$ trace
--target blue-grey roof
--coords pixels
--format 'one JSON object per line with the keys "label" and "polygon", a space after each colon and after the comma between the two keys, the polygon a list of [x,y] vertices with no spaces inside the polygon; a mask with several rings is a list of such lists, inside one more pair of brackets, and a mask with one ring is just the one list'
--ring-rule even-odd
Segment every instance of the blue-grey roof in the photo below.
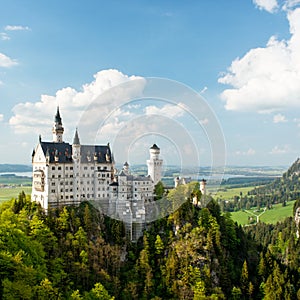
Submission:
{"label": "blue-grey roof", "polygon": [[57,112],[54,119],[55,123],[59,123],[57,124],[62,125],[62,121],[59,110],[59,107],[57,107]]}
{"label": "blue-grey roof", "polygon": [[76,145],[80,145],[80,142],[77,129],[76,127],[75,135],[73,140],[73,144]]}
{"label": "blue-grey roof", "polygon": [[152,144],[154,145],[149,149],[153,149],[160,150],[160,149],[156,144]]}
{"label": "blue-grey roof", "polygon": [[45,142],[40,142],[45,156],[49,155],[49,162],[51,163],[55,162],[55,155],[59,156],[58,162],[61,163],[71,163],[72,161],[72,147],[69,143],[65,143]]}
{"label": "blue-grey roof", "polygon": [[[57,161],[55,161],[55,156],[58,156],[58,163],[73,163],[72,156],[72,146],[68,143],[45,142],[41,141],[40,143],[43,150],[45,156],[49,156],[49,163],[53,163]],[[111,151],[109,146],[95,145],[81,145],[81,162],[84,163],[92,162],[103,163],[112,163]]]}

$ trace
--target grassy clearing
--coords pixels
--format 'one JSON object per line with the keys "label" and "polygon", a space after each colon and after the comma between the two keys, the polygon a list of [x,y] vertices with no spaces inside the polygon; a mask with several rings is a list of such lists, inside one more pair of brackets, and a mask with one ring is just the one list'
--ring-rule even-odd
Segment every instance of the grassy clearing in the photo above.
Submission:
{"label": "grassy clearing", "polygon": [[[273,205],[273,208],[270,210],[266,210],[266,212],[260,216],[259,220],[262,222],[268,223],[275,224],[279,221],[283,221],[286,217],[289,217],[293,215],[293,208],[295,201],[289,201],[285,207],[284,207],[280,204]],[[248,213],[244,211],[237,211],[239,212],[235,212],[231,213],[232,219],[238,223],[238,224],[243,225],[249,224],[248,219],[249,216],[253,216],[255,219],[255,216],[251,215]],[[259,212],[255,212],[255,208],[248,210],[255,214],[259,214],[264,211],[262,210]]]}
{"label": "grassy clearing", "polygon": [[23,191],[24,191],[26,195],[30,195],[31,193],[31,186],[23,186],[25,187],[20,186],[18,187],[14,187],[0,188],[0,202],[6,201],[7,200],[11,200],[9,199],[18,197],[19,193]]}
{"label": "grassy clearing", "polygon": [[247,191],[254,190],[255,186],[250,186],[248,187],[230,188],[227,189],[226,187],[222,188],[216,193],[215,198],[219,198],[225,200],[233,200],[234,196],[240,196],[241,191],[243,195],[245,195],[249,192]]}

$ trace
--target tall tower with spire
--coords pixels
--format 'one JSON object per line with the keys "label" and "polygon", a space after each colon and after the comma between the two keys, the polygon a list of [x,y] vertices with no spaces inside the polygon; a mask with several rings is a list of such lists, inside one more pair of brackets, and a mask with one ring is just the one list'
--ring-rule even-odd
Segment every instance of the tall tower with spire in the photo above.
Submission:
{"label": "tall tower with spire", "polygon": [[155,185],[161,180],[161,175],[163,160],[159,158],[160,150],[160,149],[155,143],[149,150],[150,154],[150,158],[147,162],[148,169],[148,173],[153,181]]}
{"label": "tall tower with spire", "polygon": [[64,128],[62,125],[62,119],[60,115],[59,108],[60,107],[57,107],[57,111],[54,120],[54,124],[52,129],[53,137],[53,142],[57,143],[61,143],[63,142],[63,138]]}

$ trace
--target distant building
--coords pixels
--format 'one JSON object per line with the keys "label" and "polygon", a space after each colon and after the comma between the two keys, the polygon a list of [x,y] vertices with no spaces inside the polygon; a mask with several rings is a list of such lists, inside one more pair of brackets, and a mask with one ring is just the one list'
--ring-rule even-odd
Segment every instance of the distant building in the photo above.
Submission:
{"label": "distant building", "polygon": [[155,144],[150,148],[150,158],[147,162],[148,168],[148,176],[134,176],[130,174],[128,162],[124,164],[123,168],[119,173],[115,168],[115,164],[112,152],[109,144],[105,145],[81,145],[79,137],[78,130],[76,129],[72,144],[63,141],[64,128],[58,107],[57,109],[52,130],[53,136],[53,142],[48,142],[42,141],[41,136],[32,154],[33,178],[31,200],[39,203],[46,211],[52,208],[71,205],[78,205],[81,201],[91,200],[95,202],[104,212],[115,216],[131,225],[137,223],[136,230],[130,230],[129,234],[131,239],[137,239],[141,233],[142,228],[145,223],[145,202],[153,200],[154,194],[154,187],[157,182],[161,180],[161,170],[163,161],[159,157],[160,151],[159,147]]}

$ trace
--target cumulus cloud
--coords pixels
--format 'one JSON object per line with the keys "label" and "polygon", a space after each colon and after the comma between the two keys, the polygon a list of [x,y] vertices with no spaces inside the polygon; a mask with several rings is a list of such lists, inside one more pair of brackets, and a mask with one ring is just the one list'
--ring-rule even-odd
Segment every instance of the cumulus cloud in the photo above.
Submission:
{"label": "cumulus cloud", "polygon": [[5,25],[5,30],[8,31],[20,31],[29,30],[31,29],[27,26],[15,25],[7,25],[6,27]]}
{"label": "cumulus cloud", "polygon": [[290,152],[291,151],[289,145],[280,146],[276,145],[277,146],[274,146],[272,150],[268,153],[272,154],[276,154],[274,155],[281,154],[285,154]]}
{"label": "cumulus cloud", "polygon": [[285,116],[281,114],[277,114],[273,116],[273,122],[276,123],[282,123],[287,122],[287,120]]}
{"label": "cumulus cloud", "polygon": [[[80,91],[75,90],[74,88],[68,87],[58,90],[54,96],[48,95],[41,95],[40,101],[34,102],[30,102],[20,103],[13,107],[13,111],[14,115],[10,118],[9,123],[16,133],[28,133],[32,132],[46,134],[49,132],[49,121],[51,121],[56,110],[58,104],[62,112],[63,122],[70,128],[75,127],[78,123],[83,111],[85,114],[85,120],[82,120],[81,125],[92,123],[100,119],[100,115],[104,116],[114,110],[117,106],[120,94],[108,94],[104,97],[106,91],[113,87],[123,83],[133,81],[138,78],[137,83],[130,89],[122,88],[122,96],[131,96],[140,94],[143,87],[143,81],[141,77],[133,76],[128,76],[116,70],[111,69],[101,71],[95,74],[92,82],[83,85]],[[97,99],[100,95],[104,95],[98,102]]]}
{"label": "cumulus cloud", "polygon": [[164,105],[163,107],[153,106],[147,106],[145,109],[145,114],[148,115],[158,114],[159,115],[163,115],[170,118],[179,117],[183,115],[184,113],[184,104],[182,103],[178,103],[177,105],[169,104]]}
{"label": "cumulus cloud", "polygon": [[4,67],[7,68],[18,64],[16,60],[12,59],[4,54],[2,53],[0,53],[0,67]]}
{"label": "cumulus cloud", "polygon": [[287,10],[292,9],[299,5],[300,4],[300,0],[286,0],[282,8],[283,10]]}
{"label": "cumulus cloud", "polygon": [[256,152],[254,149],[250,148],[246,151],[236,151],[235,155],[236,154],[237,155],[250,156],[255,154]]}
{"label": "cumulus cloud", "polygon": [[273,13],[278,7],[278,5],[277,0],[253,0],[254,3],[259,9],[269,11],[267,12]]}
{"label": "cumulus cloud", "polygon": [[265,47],[252,49],[244,56],[233,61],[227,72],[220,77],[218,81],[223,84],[231,85],[233,87],[226,89],[222,92],[221,97],[225,102],[225,108],[228,110],[265,112],[277,111],[287,107],[300,107],[300,7],[287,13],[290,29],[291,36],[289,40],[279,40],[274,36],[271,37]]}

